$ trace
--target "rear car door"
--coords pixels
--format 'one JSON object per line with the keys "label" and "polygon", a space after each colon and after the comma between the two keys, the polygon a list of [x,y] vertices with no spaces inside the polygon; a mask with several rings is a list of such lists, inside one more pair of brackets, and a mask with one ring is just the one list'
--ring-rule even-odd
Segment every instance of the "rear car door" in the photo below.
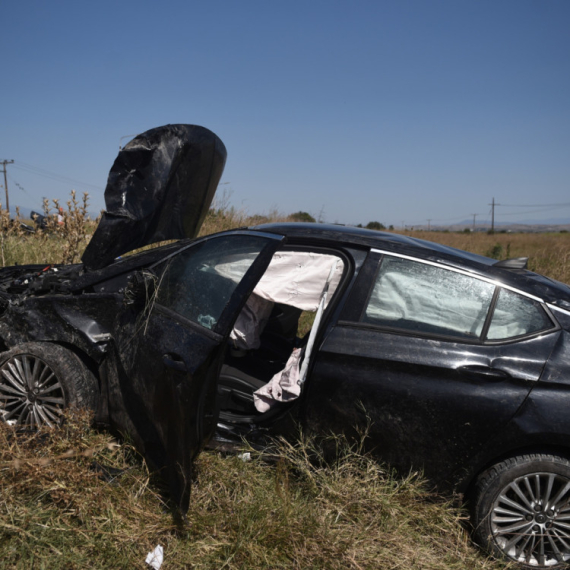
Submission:
{"label": "rear car door", "polygon": [[172,255],[152,269],[156,280],[154,291],[144,308],[136,304],[128,306],[118,315],[115,328],[114,365],[108,368],[109,412],[112,422],[120,429],[129,433],[152,465],[159,469],[168,480],[172,497],[184,512],[188,508],[192,462],[212,434],[217,418],[215,407],[217,381],[228,335],[245,301],[264,272],[273,254],[285,238],[271,234],[243,231],[203,239]]}
{"label": "rear car door", "polygon": [[369,441],[382,458],[404,473],[412,468],[423,469],[431,480],[443,483],[502,428],[515,414],[539,378],[559,335],[558,327],[538,301],[462,271],[421,260],[372,252],[339,321],[324,341],[308,385],[307,423],[319,431],[336,430],[337,426],[368,428]]}

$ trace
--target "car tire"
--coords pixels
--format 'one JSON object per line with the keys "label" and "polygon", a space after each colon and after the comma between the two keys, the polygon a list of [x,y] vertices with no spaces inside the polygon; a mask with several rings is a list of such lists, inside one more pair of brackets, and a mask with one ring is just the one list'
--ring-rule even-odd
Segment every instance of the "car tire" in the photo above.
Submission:
{"label": "car tire", "polygon": [[97,380],[77,355],[70,350],[60,345],[51,343],[28,343],[17,346],[0,355],[0,419],[12,424],[33,428],[44,426],[55,426],[61,424],[62,412],[69,407],[82,407],[95,411],[98,398]]}
{"label": "car tire", "polygon": [[474,533],[476,541],[496,556],[517,562],[525,568],[557,568],[566,567],[570,561],[570,461],[562,457],[544,454],[530,454],[510,458],[495,465],[482,474],[478,479],[473,510]]}

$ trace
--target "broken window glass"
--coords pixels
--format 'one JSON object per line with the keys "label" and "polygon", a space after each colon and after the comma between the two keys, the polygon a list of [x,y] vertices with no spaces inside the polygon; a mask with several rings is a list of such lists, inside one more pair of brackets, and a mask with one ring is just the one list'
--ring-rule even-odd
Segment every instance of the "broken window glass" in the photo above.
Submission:
{"label": "broken window glass", "polygon": [[232,235],[206,240],[184,250],[179,254],[167,260],[165,269],[159,281],[156,302],[174,311],[189,320],[211,330],[215,327],[236,288],[267,242],[265,237]]}
{"label": "broken window glass", "polygon": [[546,315],[540,304],[533,300],[513,292],[505,289],[501,289],[499,295],[495,308],[487,336],[487,340],[500,340],[533,333],[553,327],[550,320]]}

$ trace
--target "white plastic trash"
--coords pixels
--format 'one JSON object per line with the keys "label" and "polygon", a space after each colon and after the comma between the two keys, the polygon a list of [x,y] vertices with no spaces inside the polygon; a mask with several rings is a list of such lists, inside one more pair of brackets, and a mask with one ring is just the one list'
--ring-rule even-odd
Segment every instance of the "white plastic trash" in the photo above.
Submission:
{"label": "white plastic trash", "polygon": [[164,554],[162,545],[157,545],[155,549],[147,555],[145,562],[152,568],[155,570],[159,570],[162,564],[164,559]]}

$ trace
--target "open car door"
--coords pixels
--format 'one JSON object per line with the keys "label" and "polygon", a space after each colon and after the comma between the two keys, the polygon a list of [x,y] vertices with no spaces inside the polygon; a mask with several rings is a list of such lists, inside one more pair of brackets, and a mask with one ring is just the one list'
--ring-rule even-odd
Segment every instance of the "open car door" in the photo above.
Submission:
{"label": "open car door", "polygon": [[192,462],[214,431],[217,420],[216,401],[217,383],[228,336],[241,309],[270,262],[272,255],[286,238],[260,232],[237,231],[197,241],[172,255],[151,269],[157,282],[145,308],[136,304],[128,306],[117,316],[113,364],[107,368],[108,399],[111,422],[119,429],[130,434],[149,462],[168,479],[172,497],[184,513],[188,509]]}

